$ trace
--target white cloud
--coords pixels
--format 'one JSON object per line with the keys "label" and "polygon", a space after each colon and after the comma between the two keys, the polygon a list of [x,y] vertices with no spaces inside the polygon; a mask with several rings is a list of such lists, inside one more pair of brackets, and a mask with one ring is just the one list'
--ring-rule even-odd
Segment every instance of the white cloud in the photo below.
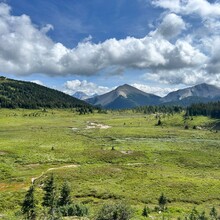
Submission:
{"label": "white cloud", "polygon": [[143,78],[145,78],[147,80],[160,81],[158,82],[164,83],[170,85],[172,84],[173,85],[183,84],[189,86],[198,84],[206,82],[206,83],[211,84],[218,86],[220,86],[220,74],[212,75],[208,73],[202,69],[194,69],[196,70],[188,69],[180,70],[176,71],[169,71],[169,74],[167,74],[167,72],[163,70],[158,72],[156,72],[153,74],[144,74]]}
{"label": "white cloud", "polygon": [[[213,37],[202,36],[197,40],[201,43],[197,44],[190,34],[186,37],[182,37],[177,40],[175,38],[180,35],[187,25],[181,17],[174,13],[187,14],[194,13],[204,16],[210,16],[214,20],[216,25],[212,25],[213,30],[220,28],[215,16],[220,15],[219,10],[220,6],[217,2],[212,4],[204,0],[174,0],[170,1],[166,0],[154,0],[153,4],[170,10],[170,13],[165,15],[161,23],[154,31],[142,38],[129,37],[119,40],[113,38],[96,44],[92,42],[92,37],[90,36],[82,41],[74,48],[67,48],[61,43],[54,43],[47,35],[48,31],[53,30],[53,26],[47,25],[41,29],[32,23],[30,18],[26,15],[16,16],[11,15],[11,9],[6,3],[0,3],[0,62],[1,72],[22,75],[36,73],[43,73],[49,75],[83,75],[88,76],[101,73],[101,71],[110,69],[109,75],[120,74],[127,69],[145,69],[154,74],[151,76],[158,80],[171,83],[190,83],[200,81],[203,77],[203,81],[209,78],[208,72],[213,73],[213,78],[215,81],[218,77],[220,65],[219,41],[210,42]],[[70,94],[79,90],[89,94],[94,93],[100,94],[106,92],[109,88],[99,86],[86,81],[68,81],[65,86],[66,92]],[[203,22],[208,27],[208,19]],[[200,6],[206,6],[205,9]]]}
{"label": "white cloud", "polygon": [[179,89],[177,88],[168,88],[158,87],[150,86],[143,84],[134,83],[133,85],[132,83],[132,86],[138,89],[147,93],[154,94],[162,97],[173,91],[175,91]]}
{"label": "white cloud", "polygon": [[186,29],[186,27],[185,23],[181,17],[173,13],[169,13],[171,14],[168,14],[164,17],[162,22],[156,30],[157,31],[152,32],[151,34],[154,36],[161,36],[166,39],[171,39],[179,35],[182,31]]}
{"label": "white cloud", "polygon": [[178,12],[180,9],[180,0],[152,0],[152,4],[153,4],[158,7],[163,7],[161,8],[169,9],[174,12]]}
{"label": "white cloud", "polygon": [[[190,46],[187,48],[195,52],[188,53],[184,50],[180,52],[180,43],[172,44],[163,37],[147,36],[140,39],[132,37],[128,37],[120,40],[113,39],[109,39],[101,43],[95,44],[91,42],[91,37],[82,42],[80,42],[76,48],[70,49],[59,43],[55,43],[45,34],[53,27],[49,25],[39,31],[32,23],[30,19],[27,15],[17,16],[10,15],[10,9],[7,5],[2,3],[0,6],[0,10],[4,11],[3,16],[0,16],[1,35],[0,48],[0,64],[2,72],[20,74],[43,73],[51,75],[64,75],[68,74],[81,75],[93,75],[106,68],[113,66],[120,68],[139,68],[141,69],[161,67],[172,66],[171,56],[175,51],[175,62],[191,66],[195,64],[193,57],[197,56],[202,57],[202,53]],[[181,18],[171,13],[165,17],[157,32],[166,37],[176,36],[185,26]],[[168,24],[172,19],[177,21]]]}
{"label": "white cloud", "polygon": [[96,94],[100,95],[110,91],[112,89],[107,87],[102,86],[98,86],[97,84],[90,82],[89,82],[86,80],[81,81],[79,80],[73,80],[71,81],[67,81],[64,86],[64,92],[68,94],[72,95],[76,92],[80,91],[83,92],[88,95],[92,95]]}
{"label": "white cloud", "polygon": [[158,7],[161,7],[165,9],[169,9],[171,11],[176,13],[188,15],[191,14],[196,14],[204,18],[207,17],[218,17],[220,14],[220,3],[210,3],[209,1],[205,0],[152,0],[152,4]]}
{"label": "white cloud", "polygon": [[42,85],[43,87],[44,83],[42,81],[38,80],[32,80],[31,82],[35,83],[39,85]]}

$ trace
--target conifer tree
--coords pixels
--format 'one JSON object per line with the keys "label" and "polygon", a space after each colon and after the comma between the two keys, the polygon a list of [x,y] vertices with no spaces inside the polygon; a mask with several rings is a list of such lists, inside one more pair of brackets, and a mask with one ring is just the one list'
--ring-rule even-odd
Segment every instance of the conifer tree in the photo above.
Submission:
{"label": "conifer tree", "polygon": [[52,214],[53,214],[56,207],[56,202],[57,204],[56,197],[56,188],[54,180],[54,178],[53,174],[52,174],[49,179],[45,182],[45,187],[44,185],[43,189],[45,192],[43,199],[42,205],[46,207],[49,207],[50,208],[49,213]]}
{"label": "conifer tree", "polygon": [[32,185],[27,192],[25,196],[25,198],[22,204],[22,210],[21,208],[22,214],[24,214],[26,217],[26,219],[31,220],[37,219],[36,218],[35,205],[34,192],[34,188]]}
{"label": "conifer tree", "polygon": [[142,213],[142,216],[147,217],[148,217],[148,211],[146,206],[145,206]]}
{"label": "conifer tree", "polygon": [[66,182],[64,182],[64,183],[61,190],[59,201],[59,206],[63,206],[71,204],[71,199],[70,192],[71,192],[69,184]]}
{"label": "conifer tree", "polygon": [[213,206],[210,212],[211,219],[216,220],[217,220],[218,216],[216,208]]}
{"label": "conifer tree", "polygon": [[164,211],[166,207],[167,202],[167,198],[165,197],[163,193],[162,193],[158,200],[159,206],[162,212],[163,211]]}

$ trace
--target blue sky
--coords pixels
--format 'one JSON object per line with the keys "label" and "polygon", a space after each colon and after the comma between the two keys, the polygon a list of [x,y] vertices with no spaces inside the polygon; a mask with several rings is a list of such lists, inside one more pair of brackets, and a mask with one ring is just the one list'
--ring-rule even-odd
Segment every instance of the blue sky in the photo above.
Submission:
{"label": "blue sky", "polygon": [[76,91],[82,91],[88,94],[96,93],[100,94],[108,91],[122,84],[128,83],[147,92],[154,93],[162,96],[173,90],[205,82],[220,86],[220,2],[203,0],[113,0],[109,1],[99,0],[45,0],[5,0],[0,2],[0,69],[1,75],[17,79],[33,81],[72,94]]}

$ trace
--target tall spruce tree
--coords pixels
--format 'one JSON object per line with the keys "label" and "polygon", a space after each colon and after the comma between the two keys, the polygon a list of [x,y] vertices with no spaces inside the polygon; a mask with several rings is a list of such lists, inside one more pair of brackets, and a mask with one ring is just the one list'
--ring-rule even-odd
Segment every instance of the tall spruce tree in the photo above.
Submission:
{"label": "tall spruce tree", "polygon": [[159,206],[162,212],[163,211],[164,211],[166,207],[167,202],[167,198],[165,197],[163,193],[162,193],[158,200]]}
{"label": "tall spruce tree", "polygon": [[69,184],[66,182],[65,181],[62,187],[60,195],[59,202],[58,201],[59,206],[63,206],[71,204],[71,199],[70,192],[71,192]]}
{"label": "tall spruce tree", "polygon": [[146,206],[145,206],[142,212],[142,216],[147,217],[148,217],[148,211]]}
{"label": "tall spruce tree", "polygon": [[27,192],[25,196],[25,198],[22,204],[22,209],[21,207],[22,215],[23,213],[26,217],[26,219],[30,220],[34,220],[36,219],[36,215],[35,208],[36,208],[34,196],[34,186],[31,186]]}
{"label": "tall spruce tree", "polygon": [[213,206],[210,212],[211,219],[213,220],[217,220],[218,218],[218,214],[216,208]]}
{"label": "tall spruce tree", "polygon": [[43,199],[42,205],[49,208],[49,213],[52,214],[54,213],[57,203],[56,196],[56,188],[54,180],[54,178],[53,174],[52,174],[49,179],[45,182],[45,187],[44,185],[43,189],[45,192]]}

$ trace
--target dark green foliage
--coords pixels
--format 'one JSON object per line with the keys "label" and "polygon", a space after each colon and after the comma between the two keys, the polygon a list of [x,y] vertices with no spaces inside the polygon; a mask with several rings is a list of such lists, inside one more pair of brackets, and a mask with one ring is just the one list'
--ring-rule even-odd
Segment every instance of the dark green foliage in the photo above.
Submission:
{"label": "dark green foliage", "polygon": [[201,115],[206,116],[208,116],[212,118],[220,118],[220,102],[210,102],[212,103],[203,104],[205,103],[193,104],[187,108],[187,111],[188,115],[193,116]]}
{"label": "dark green foliage", "polygon": [[164,106],[143,106],[135,108],[135,112],[147,114],[164,113],[171,114],[178,113],[182,112],[184,109],[183,107],[177,106],[168,106],[162,105]]}
{"label": "dark green foliage", "polygon": [[77,107],[76,112],[79,112],[80,115],[85,115],[86,114],[93,113],[93,107],[89,106],[91,107],[85,106],[83,107],[78,108]]}
{"label": "dark green foliage", "polygon": [[199,216],[198,220],[208,220],[208,218],[206,216],[204,210]]}
{"label": "dark green foliage", "polygon": [[71,199],[70,192],[71,192],[69,184],[66,182],[65,181],[62,187],[59,200],[58,205],[60,206],[64,206],[70,204],[71,204]]}
{"label": "dark green foliage", "polygon": [[199,216],[199,214],[195,207],[194,207],[191,212],[189,216],[189,220],[198,220]]}
{"label": "dark green foliage", "polygon": [[183,127],[187,130],[189,129],[189,126],[187,124]]}
{"label": "dark green foliage", "polygon": [[162,193],[158,200],[158,203],[161,211],[164,211],[166,208],[167,202],[168,202],[166,197],[165,197],[163,193]]}
{"label": "dark green foliage", "polygon": [[216,220],[217,220],[218,215],[217,211],[215,207],[212,207],[211,211],[210,212],[211,219]]}
{"label": "dark green foliage", "polygon": [[63,217],[64,216],[79,216],[79,217],[88,215],[88,208],[85,206],[81,204],[69,204],[61,207],[59,207],[59,210]]}
{"label": "dark green foliage", "polygon": [[77,107],[86,109],[89,108],[88,111],[92,111],[93,107],[83,101],[77,99],[73,97],[56,90],[45,87],[34,83],[14,80],[4,78],[0,77],[0,107],[5,108],[25,108],[29,109],[44,108],[73,108]]}
{"label": "dark green foliage", "polygon": [[107,204],[103,205],[103,206],[100,210],[96,218],[96,220],[127,220],[131,218],[131,211],[129,207],[122,203],[117,203],[119,204]]}
{"label": "dark green foliage", "polygon": [[142,213],[142,216],[147,217],[148,217],[148,210],[146,206],[145,206]]}
{"label": "dark green foliage", "polygon": [[157,124],[158,126],[162,125],[162,123],[160,119],[159,119]]}
{"label": "dark green foliage", "polygon": [[25,198],[22,204],[22,209],[21,207],[22,213],[23,214],[24,214],[28,220],[32,220],[36,219],[35,205],[34,192],[34,188],[32,185],[27,192],[25,196]]}
{"label": "dark green foliage", "polygon": [[42,205],[46,207],[49,207],[50,208],[49,213],[53,213],[56,206],[57,201],[56,200],[56,188],[54,180],[54,176],[52,174],[49,179],[46,181],[44,186],[43,189],[45,193],[43,199]]}

